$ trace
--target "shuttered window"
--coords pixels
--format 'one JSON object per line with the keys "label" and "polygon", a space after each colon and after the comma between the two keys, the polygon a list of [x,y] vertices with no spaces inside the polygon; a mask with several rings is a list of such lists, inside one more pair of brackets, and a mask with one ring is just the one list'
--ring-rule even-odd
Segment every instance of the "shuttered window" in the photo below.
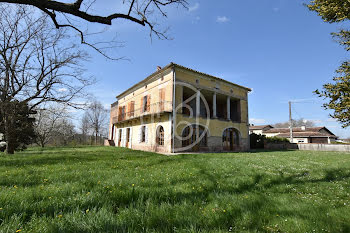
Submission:
{"label": "shuttered window", "polygon": [[160,101],[159,105],[159,109],[160,111],[164,111],[165,94],[165,89],[163,88],[159,90],[159,103]]}
{"label": "shuttered window", "polygon": [[128,115],[129,117],[133,117],[134,115],[134,109],[135,103],[136,102],[132,101],[128,103]]}

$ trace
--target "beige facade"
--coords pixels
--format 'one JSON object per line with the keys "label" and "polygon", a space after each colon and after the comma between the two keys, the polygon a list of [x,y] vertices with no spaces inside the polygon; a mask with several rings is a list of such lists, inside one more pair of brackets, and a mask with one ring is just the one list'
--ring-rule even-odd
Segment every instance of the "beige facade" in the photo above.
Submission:
{"label": "beige facade", "polygon": [[240,151],[249,149],[248,112],[248,93],[250,89],[179,65],[171,63],[117,96],[118,101],[112,105],[110,119],[110,131],[109,138],[117,146],[134,149],[169,153],[174,152],[197,151]]}

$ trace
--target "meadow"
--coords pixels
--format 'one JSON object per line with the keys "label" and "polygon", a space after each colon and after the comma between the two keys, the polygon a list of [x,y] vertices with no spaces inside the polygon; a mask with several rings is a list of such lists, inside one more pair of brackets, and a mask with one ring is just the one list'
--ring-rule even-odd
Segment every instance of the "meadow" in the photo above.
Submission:
{"label": "meadow", "polygon": [[350,232],[350,154],[334,152],[288,151],[260,151],[249,153],[229,153],[164,156],[158,154],[111,147],[80,147],[76,148],[32,148],[11,156],[0,152],[0,232],[158,232]]}

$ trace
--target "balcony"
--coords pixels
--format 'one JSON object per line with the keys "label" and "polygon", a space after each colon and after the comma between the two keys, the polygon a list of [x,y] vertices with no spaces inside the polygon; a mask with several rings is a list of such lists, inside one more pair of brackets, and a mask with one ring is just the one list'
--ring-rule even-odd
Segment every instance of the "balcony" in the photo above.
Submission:
{"label": "balcony", "polygon": [[112,118],[112,123],[114,124],[123,122],[129,120],[142,117],[144,116],[160,114],[166,112],[172,112],[172,102],[168,101],[161,101],[163,102],[159,102],[151,104],[142,108],[134,109],[133,111],[129,111],[125,113],[118,114],[117,116]]}

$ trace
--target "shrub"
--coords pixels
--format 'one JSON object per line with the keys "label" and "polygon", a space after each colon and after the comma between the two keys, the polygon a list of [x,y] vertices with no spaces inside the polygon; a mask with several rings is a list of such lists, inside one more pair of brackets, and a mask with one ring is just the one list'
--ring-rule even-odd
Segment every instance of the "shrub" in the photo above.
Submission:
{"label": "shrub", "polygon": [[250,145],[251,149],[263,149],[264,147],[264,141],[266,137],[263,135],[252,133],[251,135],[250,133]]}

